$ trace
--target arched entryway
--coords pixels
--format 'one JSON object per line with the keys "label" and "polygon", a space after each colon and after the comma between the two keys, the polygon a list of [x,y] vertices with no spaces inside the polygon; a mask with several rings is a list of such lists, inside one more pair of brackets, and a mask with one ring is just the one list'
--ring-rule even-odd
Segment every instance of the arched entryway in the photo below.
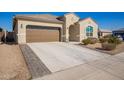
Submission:
{"label": "arched entryway", "polygon": [[79,35],[78,37],[79,33],[79,30],[78,32],[77,28],[75,24],[74,25],[70,25],[69,30],[69,41],[79,41]]}

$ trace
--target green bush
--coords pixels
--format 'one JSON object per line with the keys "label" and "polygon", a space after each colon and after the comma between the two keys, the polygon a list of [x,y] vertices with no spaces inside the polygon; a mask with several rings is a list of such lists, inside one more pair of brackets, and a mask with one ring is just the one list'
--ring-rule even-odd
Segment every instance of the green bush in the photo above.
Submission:
{"label": "green bush", "polygon": [[91,41],[88,37],[87,39],[83,39],[82,42],[85,46],[86,45],[90,44]]}
{"label": "green bush", "polygon": [[104,42],[106,43],[102,43],[102,48],[105,50],[109,50],[107,51],[114,50],[116,48],[116,44],[114,43],[110,43]]}

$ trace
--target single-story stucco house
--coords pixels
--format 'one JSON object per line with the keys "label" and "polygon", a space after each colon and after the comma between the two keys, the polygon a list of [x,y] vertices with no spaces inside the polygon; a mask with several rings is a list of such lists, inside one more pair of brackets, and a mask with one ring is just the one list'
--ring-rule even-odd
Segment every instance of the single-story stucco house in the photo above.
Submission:
{"label": "single-story stucco house", "polygon": [[103,37],[107,35],[112,35],[112,31],[107,29],[100,29],[99,32],[99,37]]}
{"label": "single-story stucco house", "polygon": [[3,35],[2,30],[2,29],[1,27],[0,30],[0,43]]}
{"label": "single-story stucco house", "polygon": [[8,32],[6,29],[0,28],[0,42],[4,42],[5,43],[10,42],[14,42],[14,37],[15,33],[13,32]]}
{"label": "single-story stucco house", "polygon": [[16,15],[13,19],[13,30],[15,34],[15,38],[16,42],[20,44],[24,43],[35,42],[46,42],[57,41],[64,42],[75,41],[79,42],[86,38],[91,37],[98,38],[98,26],[96,22],[91,18],[90,17],[85,19],[80,19],[76,14],[72,13],[68,13],[61,16],[57,16],[49,14],[38,14],[30,15],[32,14],[24,15]]}
{"label": "single-story stucco house", "polygon": [[1,27],[0,30],[0,43],[1,43],[4,37],[5,33],[3,29]]}

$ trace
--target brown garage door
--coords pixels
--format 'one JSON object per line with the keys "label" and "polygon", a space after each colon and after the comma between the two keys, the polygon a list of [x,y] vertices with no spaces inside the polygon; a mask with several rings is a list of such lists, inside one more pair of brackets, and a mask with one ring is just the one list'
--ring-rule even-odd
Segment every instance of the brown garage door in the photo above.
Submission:
{"label": "brown garage door", "polygon": [[27,26],[26,37],[26,42],[47,42],[60,41],[60,36],[59,29],[58,28],[46,27],[40,27],[36,26],[38,27],[34,26],[29,26],[28,28]]}

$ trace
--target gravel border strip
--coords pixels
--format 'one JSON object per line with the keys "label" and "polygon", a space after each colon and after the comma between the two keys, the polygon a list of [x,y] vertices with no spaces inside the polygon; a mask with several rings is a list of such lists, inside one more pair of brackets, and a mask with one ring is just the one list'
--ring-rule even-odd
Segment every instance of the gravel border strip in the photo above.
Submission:
{"label": "gravel border strip", "polygon": [[24,45],[19,45],[23,55],[25,59],[30,72],[32,76],[32,79],[38,78],[48,74],[51,74],[51,72],[44,64],[32,50],[27,44],[22,44]]}
{"label": "gravel border strip", "polygon": [[78,44],[76,44],[76,45],[86,48],[96,51],[110,55],[115,55],[117,54],[112,54],[104,51],[104,50],[95,49],[88,47],[84,45]]}

